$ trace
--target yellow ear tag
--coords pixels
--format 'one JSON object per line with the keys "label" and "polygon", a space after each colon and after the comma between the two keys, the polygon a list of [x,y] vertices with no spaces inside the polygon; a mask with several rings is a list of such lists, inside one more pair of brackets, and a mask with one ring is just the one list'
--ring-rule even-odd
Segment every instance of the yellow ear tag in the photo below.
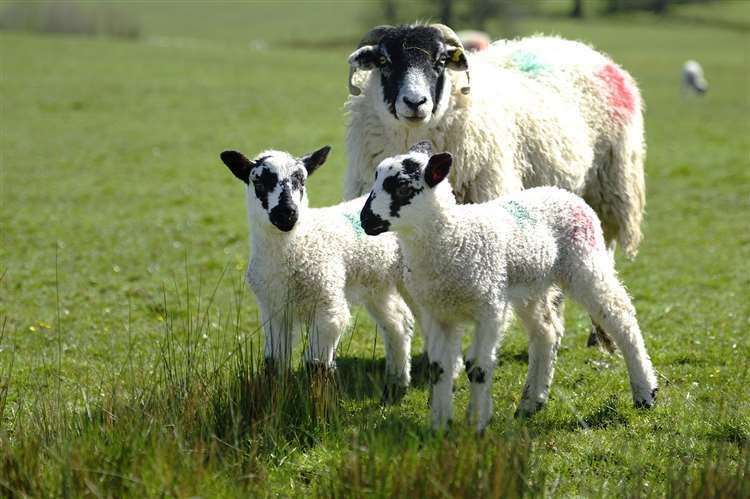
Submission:
{"label": "yellow ear tag", "polygon": [[456,63],[460,61],[461,56],[463,53],[460,49],[456,49],[453,53],[451,57],[451,60]]}

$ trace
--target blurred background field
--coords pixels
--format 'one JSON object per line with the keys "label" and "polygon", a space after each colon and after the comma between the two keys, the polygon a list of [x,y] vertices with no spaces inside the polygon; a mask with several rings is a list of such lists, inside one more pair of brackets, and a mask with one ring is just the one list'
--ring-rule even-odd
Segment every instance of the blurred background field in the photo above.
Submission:
{"label": "blurred background field", "polygon": [[[750,1],[670,2],[656,15],[656,2],[632,0],[583,0],[581,18],[570,17],[575,2],[568,0],[452,2],[451,22],[460,29],[481,26],[495,38],[542,32],[582,40],[608,53],[637,78],[646,102],[648,207],[644,242],[637,260],[617,263],[634,300],[662,386],[658,408],[646,414],[631,409],[623,360],[584,347],[589,321],[571,305],[551,402],[546,410],[527,423],[511,419],[526,369],[525,337],[516,327],[504,345],[494,387],[496,418],[483,441],[457,430],[445,440],[426,431],[427,386],[417,383],[400,407],[380,408],[377,399],[383,352],[364,313],[339,353],[341,379],[333,419],[299,392],[285,410],[296,416],[278,421],[261,410],[250,434],[225,429],[218,414],[237,403],[230,379],[248,381],[240,353],[259,343],[255,300],[241,285],[248,249],[243,190],[217,158],[220,151],[232,147],[253,154],[268,147],[303,153],[331,143],[330,162],[310,179],[309,195],[315,207],[339,201],[346,160],[344,146],[347,57],[364,31],[376,24],[441,18],[447,2],[227,2],[0,2],[0,492],[12,495],[233,495],[244,493],[392,495],[396,490],[466,497],[491,474],[508,494],[660,495],[701,483],[738,496],[749,489],[731,489],[748,476],[750,425],[750,105]],[[704,98],[684,96],[679,87],[681,65],[689,58],[702,63],[711,87]],[[439,456],[453,456],[450,448],[473,469],[439,468]],[[459,412],[466,404],[467,388],[463,378],[457,392]],[[245,410],[276,406],[252,397]],[[154,402],[153,394],[190,394]],[[220,371],[223,382],[211,384],[208,372]],[[196,398],[207,406],[192,415]]]}

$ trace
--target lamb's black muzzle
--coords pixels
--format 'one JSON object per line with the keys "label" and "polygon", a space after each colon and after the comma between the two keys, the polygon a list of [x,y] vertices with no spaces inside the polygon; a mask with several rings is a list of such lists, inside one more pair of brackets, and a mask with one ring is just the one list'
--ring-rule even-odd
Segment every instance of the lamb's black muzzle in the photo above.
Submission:
{"label": "lamb's black muzzle", "polygon": [[277,206],[271,210],[269,217],[272,224],[282,231],[287,232],[292,230],[298,219],[298,211],[294,208],[285,208]]}
{"label": "lamb's black muzzle", "polygon": [[371,203],[374,196],[371,194],[364,206],[360,214],[360,222],[363,229],[367,235],[375,236],[389,230],[390,223],[374,213],[371,208]]}
{"label": "lamb's black muzzle", "polygon": [[280,195],[278,204],[270,210],[269,215],[270,222],[282,231],[287,232],[292,230],[298,219],[299,214],[297,208],[293,203],[289,186],[285,185]]}

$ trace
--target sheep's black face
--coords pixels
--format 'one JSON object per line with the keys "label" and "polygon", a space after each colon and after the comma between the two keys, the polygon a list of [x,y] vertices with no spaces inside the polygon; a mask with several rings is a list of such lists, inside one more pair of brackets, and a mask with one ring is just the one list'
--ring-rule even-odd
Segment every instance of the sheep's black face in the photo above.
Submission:
{"label": "sheep's black face", "polygon": [[248,200],[251,216],[256,216],[261,213],[267,214],[268,220],[281,231],[288,232],[292,230],[299,218],[300,211],[307,206],[307,198],[305,192],[305,183],[308,175],[325,162],[330,147],[327,146],[300,158],[295,158],[285,152],[277,151],[266,151],[253,160],[249,160],[240,153],[233,151],[225,151],[221,156],[224,162],[236,176],[248,185]]}
{"label": "sheep's black face", "polygon": [[368,235],[376,235],[400,227],[412,211],[418,212],[426,208],[422,205],[427,193],[425,191],[431,190],[447,176],[452,160],[451,154],[445,153],[431,155],[431,149],[428,143],[423,142],[413,146],[408,154],[385,159],[376,169],[375,180],[372,190],[360,214],[361,225]]}
{"label": "sheep's black face", "polygon": [[381,115],[412,126],[422,126],[439,117],[446,108],[450,90],[450,80],[445,70],[449,65],[455,69],[467,68],[465,57],[460,49],[447,47],[442,33],[435,28],[428,26],[402,26],[390,29],[376,45],[361,47],[350,56],[350,64],[357,68],[375,70],[379,72],[379,87],[375,89],[382,97]]}

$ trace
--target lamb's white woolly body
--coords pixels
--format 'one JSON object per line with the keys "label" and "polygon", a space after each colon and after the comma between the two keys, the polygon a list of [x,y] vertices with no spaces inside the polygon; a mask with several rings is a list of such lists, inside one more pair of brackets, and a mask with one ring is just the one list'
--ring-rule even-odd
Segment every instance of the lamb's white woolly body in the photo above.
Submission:
{"label": "lamb's white woolly body", "polygon": [[468,55],[472,90],[465,96],[459,90],[466,82],[466,74],[446,71],[445,97],[427,125],[416,127],[384,117],[379,71],[371,71],[362,84],[362,96],[351,96],[346,104],[351,118],[347,134],[348,166],[344,192],[348,200],[369,190],[374,169],[384,158],[405,152],[412,144],[422,140],[430,140],[436,149],[453,152],[455,163],[450,179],[459,202],[482,202],[532,186],[553,185],[581,195],[602,219],[606,242],[618,241],[629,255],[634,256],[641,238],[640,226],[645,202],[643,167],[645,152],[641,98],[637,86],[630,76],[605,56],[581,43],[550,37],[531,37],[515,41],[497,42],[486,50]]}
{"label": "lamb's white woolly body", "polygon": [[[439,428],[452,418],[452,386],[461,344],[461,324],[469,322],[476,324],[474,340],[466,355],[466,368],[472,388],[469,414],[480,430],[489,422],[492,406],[489,386],[496,360],[495,353],[513,308],[529,333],[529,372],[518,412],[525,415],[536,412],[546,403],[563,326],[557,311],[560,289],[583,305],[605,332],[612,336],[623,353],[628,368],[635,405],[649,407],[653,404],[657,385],[655,375],[643,341],[631,302],[614,269],[596,215],[584,201],[567,191],[551,187],[534,188],[482,204],[457,204],[447,181],[432,188],[413,174],[399,177],[400,184],[408,184],[416,194],[396,212],[390,208],[393,198],[388,189],[404,155],[381,163],[373,191],[362,213],[363,227],[372,234],[389,227],[398,234],[407,270],[405,280],[407,291],[414,298],[425,333],[433,383],[432,424]],[[428,156],[412,152],[403,164],[424,163]]]}
{"label": "lamb's white woolly body", "polygon": [[[414,324],[413,316],[397,290],[402,281],[403,270],[400,251],[395,236],[372,238],[365,236],[359,221],[359,211],[365,199],[359,199],[324,208],[308,208],[304,184],[297,204],[298,218],[292,229],[285,233],[270,223],[268,214],[279,195],[278,188],[268,194],[268,206],[263,207],[250,181],[247,190],[248,211],[250,230],[251,252],[246,278],[258,301],[265,334],[265,358],[281,366],[289,366],[293,343],[307,328],[306,363],[333,368],[336,347],[350,320],[350,304],[363,304],[376,322],[384,337],[388,388],[402,391],[409,384],[411,336]],[[262,159],[261,165],[274,170],[283,185],[285,176],[302,171],[298,160],[280,151],[266,151],[257,156]]]}

